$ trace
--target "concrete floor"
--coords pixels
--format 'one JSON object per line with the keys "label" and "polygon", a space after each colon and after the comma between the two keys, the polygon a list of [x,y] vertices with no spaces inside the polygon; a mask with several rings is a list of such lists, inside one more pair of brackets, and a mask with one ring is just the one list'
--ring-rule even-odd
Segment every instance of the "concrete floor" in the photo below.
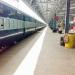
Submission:
{"label": "concrete floor", "polygon": [[[52,32],[48,27],[46,34],[46,36],[45,36],[43,45],[39,58],[34,74],[35,75],[75,75],[75,49],[68,49],[60,46],[59,44],[59,40],[61,35],[57,33],[52,33]],[[0,75],[13,75],[13,74],[17,68],[20,64],[21,62],[30,50],[32,46],[33,46],[35,42],[39,37],[42,33],[42,31],[39,32],[27,38],[12,48],[11,48],[8,50],[0,54]]]}
{"label": "concrete floor", "polygon": [[45,38],[41,53],[39,58],[38,63],[36,67],[36,69],[34,75],[75,75],[75,49],[67,49],[63,47],[62,48],[59,44],[59,40],[61,35],[60,35],[56,33],[53,34],[49,28],[48,28]]}

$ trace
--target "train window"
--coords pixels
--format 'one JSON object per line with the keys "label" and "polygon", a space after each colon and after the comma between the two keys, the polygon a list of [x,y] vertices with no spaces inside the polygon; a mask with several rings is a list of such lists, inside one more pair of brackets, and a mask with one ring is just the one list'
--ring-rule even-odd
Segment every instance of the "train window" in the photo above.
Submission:
{"label": "train window", "polygon": [[26,21],[25,24],[25,28],[29,28],[30,25],[28,21]]}
{"label": "train window", "polygon": [[8,16],[11,18],[16,19],[17,17],[17,11],[12,8],[9,7],[8,10]]}
{"label": "train window", "polygon": [[30,23],[31,27],[34,27],[34,23],[32,22]]}
{"label": "train window", "polygon": [[0,15],[1,17],[4,11],[3,8],[3,6],[0,2]]}
{"label": "train window", "polygon": [[23,20],[23,16],[21,12],[17,11],[17,19],[22,20]]}
{"label": "train window", "polygon": [[20,29],[21,25],[21,21],[19,19],[18,21],[18,29]]}
{"label": "train window", "polygon": [[10,19],[10,29],[14,29],[14,20],[12,19]]}
{"label": "train window", "polygon": [[14,21],[14,29],[17,29],[18,27],[18,20],[16,19],[12,20]]}
{"label": "train window", "polygon": [[2,23],[1,26],[4,26]]}
{"label": "train window", "polygon": [[5,30],[9,30],[10,26],[9,22],[10,24],[9,19],[10,18],[4,18],[4,28]]}
{"label": "train window", "polygon": [[34,19],[30,17],[30,22],[34,22]]}
{"label": "train window", "polygon": [[29,17],[27,15],[25,18],[25,21],[29,21]]}
{"label": "train window", "polygon": [[32,22],[32,18],[30,16],[29,21]]}
{"label": "train window", "polygon": [[20,27],[23,28],[23,21],[21,19],[21,22]]}
{"label": "train window", "polygon": [[4,29],[4,19],[2,18],[0,18],[0,30]]}

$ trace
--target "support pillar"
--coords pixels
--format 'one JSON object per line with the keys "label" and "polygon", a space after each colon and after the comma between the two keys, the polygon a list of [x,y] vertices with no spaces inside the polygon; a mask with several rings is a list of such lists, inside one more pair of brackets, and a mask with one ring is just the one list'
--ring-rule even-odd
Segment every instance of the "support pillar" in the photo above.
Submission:
{"label": "support pillar", "polygon": [[69,20],[70,8],[70,1],[72,0],[67,0],[67,6],[66,17],[65,29],[65,33],[68,33],[69,29]]}

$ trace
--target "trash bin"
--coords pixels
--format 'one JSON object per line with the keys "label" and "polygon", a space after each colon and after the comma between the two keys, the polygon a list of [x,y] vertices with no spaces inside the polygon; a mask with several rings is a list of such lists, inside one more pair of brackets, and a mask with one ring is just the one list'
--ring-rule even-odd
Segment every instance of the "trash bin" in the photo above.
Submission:
{"label": "trash bin", "polygon": [[74,48],[75,46],[75,33],[70,33],[66,35],[65,35],[64,39],[65,43],[65,47],[68,48]]}

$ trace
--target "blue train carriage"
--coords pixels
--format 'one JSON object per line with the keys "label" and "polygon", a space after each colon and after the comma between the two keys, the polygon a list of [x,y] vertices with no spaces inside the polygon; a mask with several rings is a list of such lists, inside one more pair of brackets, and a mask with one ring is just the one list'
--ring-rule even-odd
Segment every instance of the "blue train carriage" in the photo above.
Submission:
{"label": "blue train carriage", "polygon": [[36,28],[36,21],[35,23],[36,20],[31,17],[25,16],[25,36],[27,36],[32,33],[35,32]]}
{"label": "blue train carriage", "polygon": [[45,27],[45,24],[42,23],[38,21],[36,21],[36,30],[39,30]]}
{"label": "blue train carriage", "polygon": [[[10,44],[14,41],[18,40],[23,37],[23,25],[24,21],[23,20],[22,13],[18,13],[18,11],[5,5],[1,3],[0,4],[0,48],[6,47],[5,46]],[[20,36],[20,37],[19,38],[19,36]]]}
{"label": "blue train carriage", "polygon": [[8,6],[0,2],[0,48],[3,48],[7,46],[7,45],[11,45],[12,43],[16,43],[16,41],[22,40],[24,37],[38,30],[39,29],[43,28],[45,26],[43,24],[38,21],[37,21],[34,19],[24,14],[20,11],[10,7],[11,6]]}

